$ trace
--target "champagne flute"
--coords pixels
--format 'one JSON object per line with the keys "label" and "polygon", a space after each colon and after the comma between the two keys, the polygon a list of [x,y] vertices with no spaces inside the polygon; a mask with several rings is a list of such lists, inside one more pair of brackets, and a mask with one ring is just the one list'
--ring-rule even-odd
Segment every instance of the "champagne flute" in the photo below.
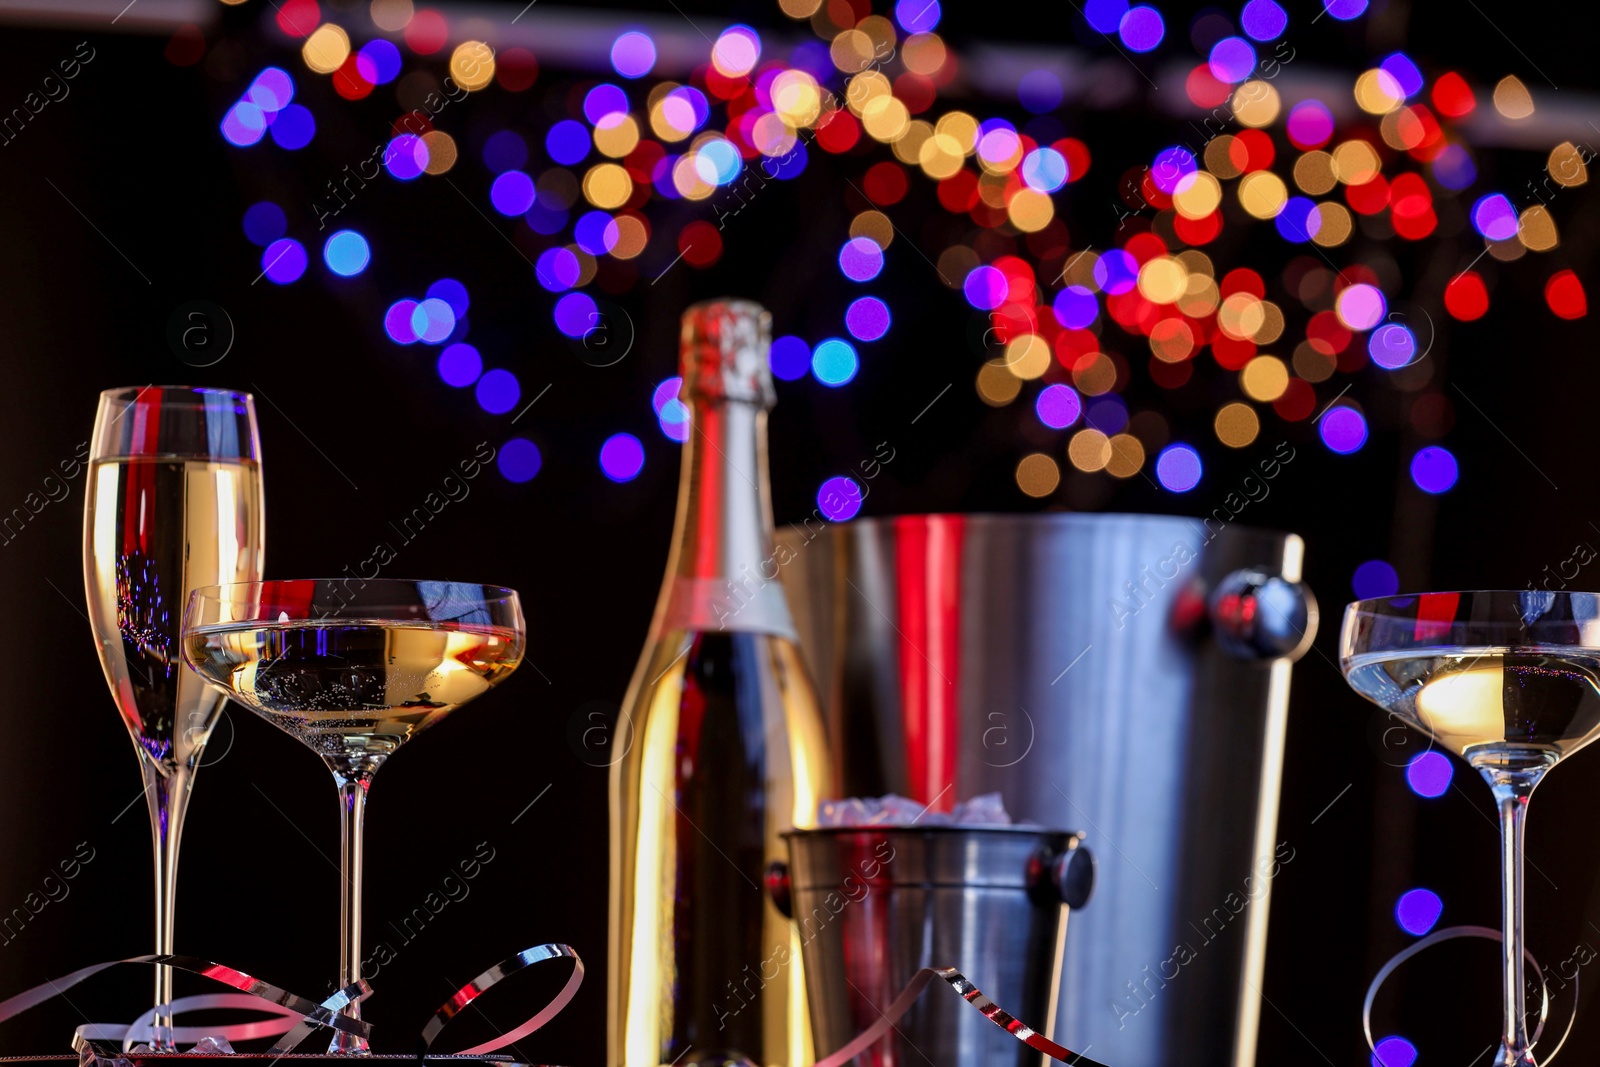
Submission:
{"label": "champagne flute", "polygon": [[[138,755],[151,819],[155,869],[156,953],[172,954],[176,873],[183,819],[199,760],[224,699],[182,667],[180,644],[183,605],[194,586],[258,579],[262,567],[263,516],[257,427],[251,395],[227,390],[178,386],[144,386],[102,392],[92,439],[85,507],[84,568],[88,610],[105,675]],[[171,1052],[172,970],[157,967],[152,1047]]]}
{"label": "champagne flute", "polygon": [[[239,583],[195,590],[184,621],[183,658],[199,675],[317,753],[332,772],[338,790],[342,837],[340,988],[346,988],[360,980],[361,936],[362,835],[365,801],[377,768],[405,741],[503,680],[521,663],[525,640],[525,624],[516,592],[496,586],[433,581],[336,579]],[[365,1040],[338,1031],[329,1052],[367,1054]],[[345,1013],[359,1018],[359,1004],[351,1004]]]}
{"label": "champagne flute", "polygon": [[1341,662],[1346,679],[1355,690],[1469,762],[1489,784],[1499,809],[1502,835],[1503,1029],[1496,1067],[1534,1067],[1527,1027],[1523,967],[1523,846],[1526,806],[1535,786],[1555,764],[1600,736],[1600,594],[1527,590],[1434,593],[1360,601],[1347,607],[1341,637]]}

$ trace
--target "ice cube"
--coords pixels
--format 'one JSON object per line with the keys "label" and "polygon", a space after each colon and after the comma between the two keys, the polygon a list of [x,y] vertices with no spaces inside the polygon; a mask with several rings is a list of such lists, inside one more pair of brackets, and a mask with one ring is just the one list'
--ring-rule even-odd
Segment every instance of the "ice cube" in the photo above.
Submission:
{"label": "ice cube", "polygon": [[956,804],[951,816],[954,823],[961,825],[977,826],[990,825],[1011,825],[1012,821],[1006,809],[1001,795],[998,791],[974,797],[966,801]]}
{"label": "ice cube", "polygon": [[217,1036],[208,1036],[203,1038],[193,1046],[190,1052],[194,1054],[209,1055],[221,1054],[232,1055],[236,1052],[225,1037]]}

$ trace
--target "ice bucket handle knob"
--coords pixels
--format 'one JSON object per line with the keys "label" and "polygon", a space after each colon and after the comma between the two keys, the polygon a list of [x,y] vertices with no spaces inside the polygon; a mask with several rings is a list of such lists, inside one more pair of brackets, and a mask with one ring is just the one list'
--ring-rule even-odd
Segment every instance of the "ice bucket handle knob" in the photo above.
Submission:
{"label": "ice bucket handle knob", "polygon": [[1310,646],[1318,627],[1317,600],[1307,585],[1256,569],[1241,569],[1228,574],[1217,586],[1208,599],[1208,614],[1218,643],[1232,655],[1246,660],[1298,659]]}
{"label": "ice bucket handle knob", "polygon": [[788,864],[781,860],[773,860],[767,866],[764,876],[765,889],[776,908],[786,918],[792,918],[792,901],[790,876]]}
{"label": "ice bucket handle knob", "polygon": [[1082,908],[1092,896],[1097,876],[1097,862],[1090,849],[1081,844],[1081,835],[1074,835],[1065,849],[1057,853],[1052,849],[1042,849],[1030,858],[1025,878],[1031,894],[1038,903],[1051,903],[1058,901],[1071,909]]}

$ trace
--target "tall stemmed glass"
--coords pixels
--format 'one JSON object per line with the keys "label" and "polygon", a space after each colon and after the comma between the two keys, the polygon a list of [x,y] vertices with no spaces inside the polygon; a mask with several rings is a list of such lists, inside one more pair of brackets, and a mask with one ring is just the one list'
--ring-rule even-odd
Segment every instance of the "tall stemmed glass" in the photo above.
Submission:
{"label": "tall stemmed glass", "polygon": [[1499,808],[1501,827],[1504,1021],[1498,1067],[1535,1065],[1528,1036],[1523,978],[1523,841],[1526,806],[1535,787],[1553,765],[1600,735],[1600,594],[1525,590],[1434,593],[1360,601],[1347,607],[1341,637],[1341,661],[1348,683],[1360,693],[1464,759],[1487,780]]}
{"label": "tall stemmed glass", "polygon": [[[155,952],[173,953],[174,895],[182,824],[195,772],[223,699],[182,666],[180,646],[183,607],[193,587],[260,578],[263,518],[257,426],[251,396],[242,392],[181,386],[147,386],[106,391],[100,397],[89,456],[83,554],[88,611],[105,675],[138,754],[152,826],[155,869]],[[157,968],[152,1047],[173,1051],[170,1010],[172,980],[170,968]]]}
{"label": "tall stemmed glass", "polygon": [[[244,583],[198,590],[191,596],[184,626],[184,658],[202,677],[317,752],[332,772],[339,794],[342,834],[340,987],[348,987],[360,979],[362,835],[365,800],[376,770],[405,741],[508,676],[520,662],[525,644],[525,624],[516,592],[501,587],[434,581],[336,579]],[[365,1040],[337,1032],[329,1052],[367,1053]],[[358,1017],[359,1005],[351,1004],[346,1013]]]}

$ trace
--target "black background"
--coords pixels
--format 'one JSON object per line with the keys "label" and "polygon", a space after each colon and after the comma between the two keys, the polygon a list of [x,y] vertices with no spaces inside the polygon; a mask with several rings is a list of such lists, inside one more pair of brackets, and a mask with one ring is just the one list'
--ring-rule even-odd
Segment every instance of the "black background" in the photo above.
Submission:
{"label": "black background", "polygon": [[[63,102],[52,104],[0,151],[0,506],[9,511],[88,438],[98,390],[153,380],[225,385],[256,392],[265,454],[269,577],[327,575],[355,565],[477,445],[527,435],[544,450],[543,472],[523,486],[486,471],[402,553],[391,573],[507,583],[524,593],[531,660],[506,686],[391,762],[373,790],[366,911],[370,944],[485,841],[496,857],[374,983],[379,1048],[399,1051],[454,986],[517,948],[552,939],[573,943],[592,969],[573,1009],[520,1051],[557,1062],[596,1063],[603,1057],[606,773],[573,737],[589,709],[617,706],[644,634],[670,536],[678,451],[652,425],[649,391],[674,369],[676,316],[689,301],[728,292],[770,306],[778,330],[815,338],[835,331],[847,290],[832,261],[859,199],[842,187],[888,151],[823,159],[730,222],[717,266],[655,275],[673,254],[666,240],[640,260],[640,284],[619,298],[638,340],[616,367],[588,367],[556,332],[509,222],[481,218],[488,182],[475,151],[495,128],[541,129],[584,73],[545,69],[530,93],[483,92],[441,119],[465,157],[448,179],[374,183],[341,219],[372,239],[374,267],[336,286],[317,262],[294,286],[256,282],[260,256],[238,227],[245,206],[268,197],[290,209],[290,235],[316,240],[310,202],[328,177],[367,154],[398,112],[391,94],[349,106],[302,66],[252,2],[207,37],[239,51],[237,80],[167,63],[161,36],[6,28],[0,50],[0,107],[11,108],[86,36],[98,51]],[[1506,265],[1483,259],[1495,306],[1479,323],[1449,323],[1437,285],[1482,250],[1466,237],[1350,246],[1337,255],[1392,254],[1412,299],[1438,322],[1435,386],[1453,397],[1461,483],[1437,500],[1411,487],[1403,466],[1419,441],[1401,434],[1405,398],[1373,368],[1319,386],[1319,404],[1349,383],[1375,423],[1371,442],[1343,458],[1268,413],[1259,449],[1287,436],[1301,453],[1245,521],[1297,531],[1308,540],[1307,578],[1325,606],[1321,636],[1295,672],[1280,832],[1298,851],[1275,885],[1260,1062],[1364,1062],[1358,1016],[1366,980],[1407,939],[1391,918],[1398,893],[1421,884],[1444,896],[1444,923],[1497,924],[1496,832],[1487,791],[1461,770],[1444,798],[1414,798],[1377,714],[1346,688],[1335,668],[1337,616],[1360,560],[1393,559],[1405,588],[1522,587],[1600,536],[1591,488],[1595,355],[1589,321],[1561,322],[1542,305],[1543,280],[1563,266],[1590,280],[1596,234],[1592,196],[1583,188],[1556,197],[1562,248]],[[0,954],[0,993],[11,993],[84,964],[150,949],[149,854],[135,762],[118,728],[81,608],[81,476],[0,552],[0,677],[5,681],[0,769],[0,912],[9,912],[83,841],[95,858]],[[942,249],[962,228],[937,207],[931,184],[915,176],[878,290],[898,316],[850,388],[784,383],[771,427],[777,521],[808,514],[817,485],[892,440],[898,457],[874,483],[866,514],[945,510],[1037,510],[1011,479],[1017,457],[1060,440],[1036,435],[1024,405],[991,411],[973,395],[972,311],[909,246]],[[190,811],[183,855],[178,948],[323,996],[336,965],[336,818],[328,774],[293,740],[234,708],[218,729]],[[1590,34],[1555,11],[1486,0],[1481,10],[1440,2],[1383,5],[1351,25],[1292,10],[1291,36],[1310,61],[1353,73],[1402,44],[1431,75],[1458,68],[1481,90],[1514,72],[1544,101],[1594,109]],[[1530,948],[1547,964],[1600,941],[1597,756],[1583,753],[1539,790],[1528,834]],[[1385,994],[1380,1031],[1408,1034],[1432,1063],[1472,1062],[1497,1032],[1496,948],[1472,941],[1418,959]],[[446,274],[469,284],[474,343],[543,397],[514,427],[438,381],[431,349],[394,347],[381,333],[381,309]],[[1111,237],[1115,178],[1175,138],[1175,124],[1145,105],[1061,117],[1095,152],[1095,171],[1061,200],[1075,248]],[[231,149],[216,132],[220,113],[267,61],[288,66],[321,125],[309,150]],[[1132,481],[1069,480],[1050,506],[1205,514],[1257,457],[1210,443],[1206,481],[1184,498]],[[125,1018],[146,1005],[147,976],[126,973],[6,1025],[0,1050],[62,1052],[70,1025]],[[1076,43],[1075,17],[1018,6],[948,4],[941,31],[956,49],[979,40]],[[193,298],[223,305],[238,331],[232,353],[205,371],[184,365],[164,342],[169,315]],[[1207,442],[1209,414],[1236,387],[1214,366],[1198,385],[1166,395],[1135,376],[1134,407],[1160,405],[1181,435]],[[1231,225],[1211,255],[1274,276],[1287,257],[1271,227]],[[1478,186],[1514,192],[1541,173],[1544,151],[1480,151]],[[614,486],[597,469],[600,441],[625,429],[646,442],[644,474]],[[682,5],[702,24],[780,22],[774,4]],[[666,236],[706,207],[654,202],[651,222]],[[1600,1051],[1600,1028],[1581,1018],[1566,1056],[1586,1062]],[[488,1009],[501,1024],[540,992],[535,981]],[[1189,55],[1180,6],[1168,5],[1168,55]],[[1016,108],[953,95],[980,116]]]}

